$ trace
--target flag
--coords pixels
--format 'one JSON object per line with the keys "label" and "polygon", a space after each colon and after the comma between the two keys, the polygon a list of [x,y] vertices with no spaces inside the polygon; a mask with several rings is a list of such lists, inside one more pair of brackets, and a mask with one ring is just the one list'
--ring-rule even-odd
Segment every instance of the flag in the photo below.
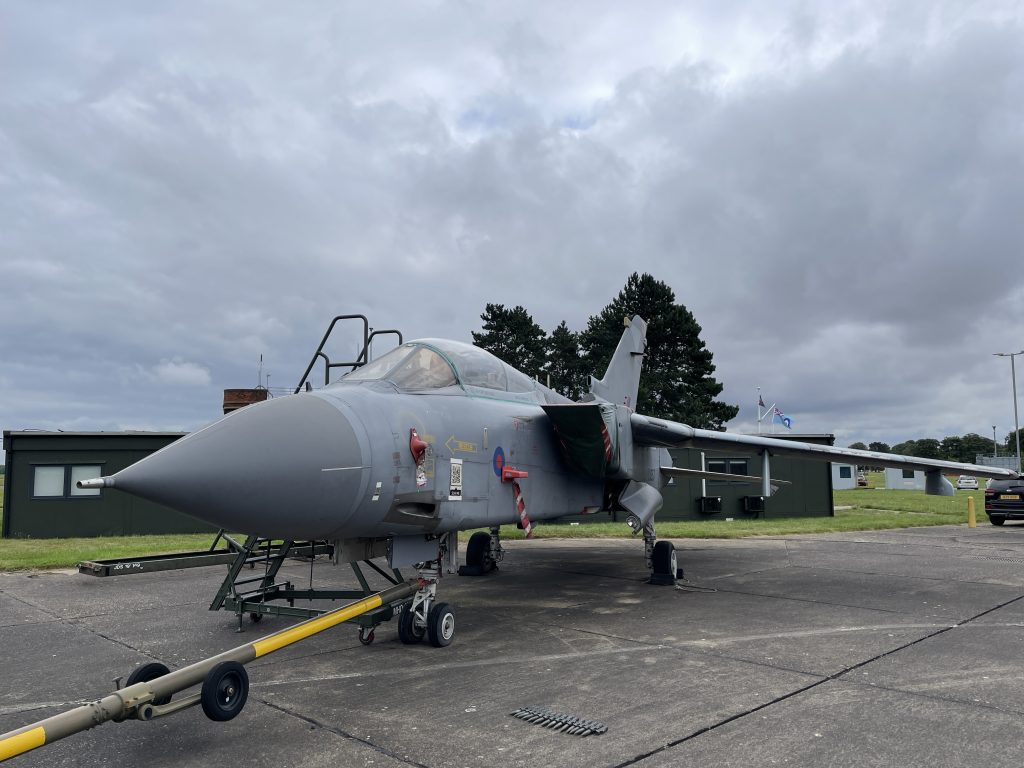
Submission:
{"label": "flag", "polygon": [[792,419],[784,414],[778,407],[775,407],[772,415],[772,421],[775,423],[779,423],[783,425],[788,429],[792,429]]}
{"label": "flag", "polygon": [[762,397],[759,393],[759,402],[758,404],[760,408],[762,408],[766,407]]}

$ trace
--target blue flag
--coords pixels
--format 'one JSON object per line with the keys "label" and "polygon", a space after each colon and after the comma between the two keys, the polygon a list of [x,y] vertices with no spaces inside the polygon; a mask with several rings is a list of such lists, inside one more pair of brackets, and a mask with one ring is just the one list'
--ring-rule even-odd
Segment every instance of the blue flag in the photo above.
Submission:
{"label": "blue flag", "polygon": [[788,429],[792,429],[792,419],[784,414],[778,407],[775,407],[773,411],[772,420],[775,423],[779,423],[783,425]]}

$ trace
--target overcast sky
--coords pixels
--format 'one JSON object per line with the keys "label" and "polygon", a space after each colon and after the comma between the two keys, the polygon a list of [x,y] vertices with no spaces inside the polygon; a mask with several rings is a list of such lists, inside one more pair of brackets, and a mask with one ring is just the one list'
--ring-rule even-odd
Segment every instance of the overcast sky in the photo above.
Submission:
{"label": "overcast sky", "polygon": [[839,445],[998,430],[1000,441],[1013,424],[1009,361],[991,353],[1024,350],[1024,13],[1019,2],[618,2],[222,3],[50,2],[28,0],[0,5],[0,256],[5,293],[0,301],[0,424],[4,429],[189,430],[218,416],[223,388],[254,386],[261,353],[271,388],[295,385],[332,315],[365,312],[375,327],[468,340],[486,302],[524,305],[548,331],[564,320],[577,331],[621,289],[631,271],[647,271],[668,284],[701,324],[728,401],[742,407],[730,430],[755,431],[757,387],[794,419],[794,431],[835,433]]}

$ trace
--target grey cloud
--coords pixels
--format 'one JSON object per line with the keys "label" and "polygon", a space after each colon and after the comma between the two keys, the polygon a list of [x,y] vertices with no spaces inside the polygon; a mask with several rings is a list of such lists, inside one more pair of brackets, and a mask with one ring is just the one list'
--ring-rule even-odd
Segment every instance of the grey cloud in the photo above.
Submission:
{"label": "grey cloud", "polygon": [[[804,429],[890,442],[934,430],[980,429],[1009,408],[1006,375],[987,354],[1021,338],[1023,285],[1017,266],[1023,197],[1019,129],[1024,92],[1020,19],[1009,5],[960,11],[959,4],[797,4],[769,14],[760,5],[650,6],[639,14],[589,4],[506,8],[453,4],[395,9],[324,3],[299,16],[287,7],[232,4],[155,10],[114,3],[86,9],[73,5],[24,6],[12,17],[15,42],[0,57],[0,247],[10,291],[0,310],[7,337],[0,420],[5,427],[150,425],[189,429],[217,414],[220,388],[251,384],[261,352],[274,386],[293,385],[331,315],[356,311],[410,336],[447,335],[467,339],[486,301],[526,305],[548,330],[564,319],[578,329],[615,294],[632,270],[646,270],[670,284],[703,325],[729,399],[744,406],[735,427],[753,427],[754,386],[762,385]],[[210,384],[143,381],[135,374],[177,360],[209,373]]]}

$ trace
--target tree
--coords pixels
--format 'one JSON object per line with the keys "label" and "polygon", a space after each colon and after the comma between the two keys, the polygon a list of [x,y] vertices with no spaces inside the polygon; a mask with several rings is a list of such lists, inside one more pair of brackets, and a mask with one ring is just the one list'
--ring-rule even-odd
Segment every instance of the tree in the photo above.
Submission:
{"label": "tree", "polygon": [[961,461],[966,462],[973,463],[979,454],[991,455],[993,447],[992,440],[976,433],[968,433],[961,438],[962,444]]}
{"label": "tree", "polygon": [[480,316],[483,321],[482,332],[472,332],[473,343],[490,352],[510,365],[533,377],[541,373],[545,363],[546,335],[543,329],[533,321],[532,317],[521,305],[507,310],[502,304],[486,303],[484,312]]}
{"label": "tree", "polygon": [[590,317],[587,327],[580,335],[580,342],[589,370],[596,376],[602,376],[622,333],[624,319],[638,314],[648,322],[647,347],[637,406],[638,412],[710,429],[724,429],[724,424],[738,414],[739,408],[714,399],[724,388],[712,375],[715,370],[711,353],[700,338],[701,327],[684,305],[675,303],[675,295],[669,286],[647,274],[632,273],[619,295],[597,315]]}
{"label": "tree", "polygon": [[916,441],[914,450],[912,455],[922,458],[933,459],[939,459],[941,452],[941,446],[938,440],[930,438],[925,438]]}
{"label": "tree", "polygon": [[892,446],[891,451],[892,453],[900,455],[916,455],[916,449],[917,441],[913,440],[909,440],[904,442],[899,443]]}
{"label": "tree", "polygon": [[850,449],[861,450],[868,450],[868,446],[861,442],[858,441],[848,446]]}
{"label": "tree", "polygon": [[877,452],[888,453],[892,451],[889,445],[883,442],[875,441],[869,443],[868,448],[869,450]]}
{"label": "tree", "polygon": [[941,459],[958,462],[963,461],[964,449],[964,442],[962,438],[958,436],[948,436],[941,441],[940,450]]}
{"label": "tree", "polygon": [[[1017,432],[1012,430],[1008,432],[1005,442],[1000,447],[1000,451],[1002,455],[1016,455],[1017,445],[1015,437]],[[1020,429],[1022,451],[1024,451],[1024,428]],[[989,446],[985,452],[991,451],[992,445],[991,440],[989,440]]]}
{"label": "tree", "polygon": [[569,329],[564,319],[550,335],[547,341],[547,359],[545,371],[550,378],[550,387],[561,394],[574,400],[578,400],[586,389],[587,379],[580,353],[579,335]]}

